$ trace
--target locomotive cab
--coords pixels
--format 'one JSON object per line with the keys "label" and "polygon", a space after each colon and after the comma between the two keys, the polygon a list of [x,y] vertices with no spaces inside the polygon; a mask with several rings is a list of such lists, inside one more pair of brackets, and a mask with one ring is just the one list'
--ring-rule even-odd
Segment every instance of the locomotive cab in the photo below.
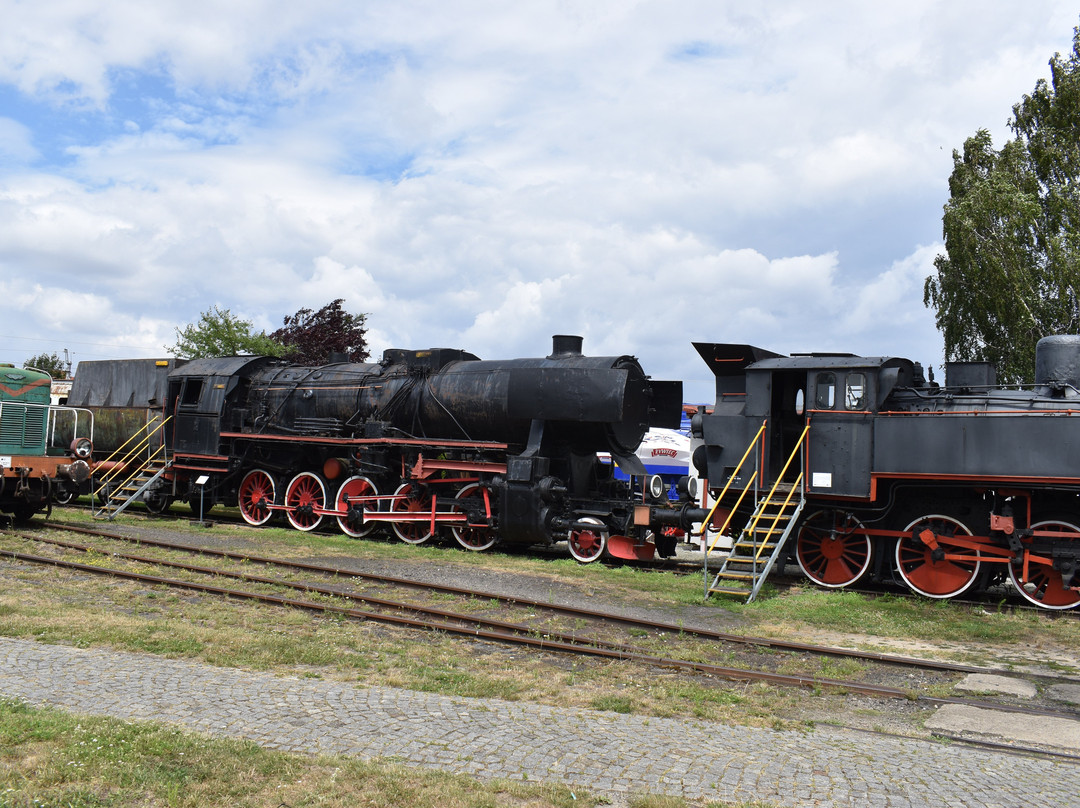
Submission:
{"label": "locomotive cab", "polygon": [[269,357],[242,356],[216,359],[193,360],[169,374],[166,414],[173,416],[171,442],[173,450],[181,454],[214,457],[221,455],[221,432],[239,425],[222,423],[226,410],[226,402],[233,399],[250,374],[273,360]]}
{"label": "locomotive cab", "polygon": [[[808,354],[785,357],[753,346],[694,344],[717,376],[717,403],[712,415],[702,416],[701,431],[706,447],[706,473],[713,488],[728,484],[737,489],[747,486],[756,468],[761,472],[756,484],[770,487],[790,464],[797,464],[796,454],[806,426],[810,425],[803,458],[808,492],[821,495],[865,498],[870,496],[875,416],[894,387],[911,385],[915,376],[913,364],[907,360],[888,357],[859,357],[849,354]],[[759,458],[737,473],[735,468],[763,424],[764,430]]]}
{"label": "locomotive cab", "polygon": [[807,384],[810,391],[807,407],[807,419],[811,426],[807,447],[807,490],[812,494],[865,498],[871,497],[876,415],[890,392],[898,383],[911,384],[914,366],[907,360],[892,358],[839,357],[815,358],[819,362],[807,370]]}

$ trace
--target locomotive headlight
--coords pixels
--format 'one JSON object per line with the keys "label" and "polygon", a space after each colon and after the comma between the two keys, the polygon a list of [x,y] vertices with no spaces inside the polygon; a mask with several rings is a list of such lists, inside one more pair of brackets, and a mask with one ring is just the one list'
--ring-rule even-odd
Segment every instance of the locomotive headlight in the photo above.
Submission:
{"label": "locomotive headlight", "polygon": [[697,501],[700,491],[700,480],[695,477],[685,476],[680,478],[677,484],[677,489],[682,500]]}
{"label": "locomotive headlight", "polygon": [[82,437],[74,440],[71,445],[71,450],[75,456],[81,459],[87,459],[91,456],[93,448],[91,442],[88,438]]}
{"label": "locomotive headlight", "polygon": [[648,478],[646,487],[649,497],[654,500],[658,500],[662,498],[665,491],[665,485],[663,479],[658,475],[652,475]]}

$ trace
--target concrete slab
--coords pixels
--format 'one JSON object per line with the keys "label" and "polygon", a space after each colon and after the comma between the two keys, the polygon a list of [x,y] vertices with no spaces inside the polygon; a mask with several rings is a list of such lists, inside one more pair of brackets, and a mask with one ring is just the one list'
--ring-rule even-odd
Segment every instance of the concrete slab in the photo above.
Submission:
{"label": "concrete slab", "polygon": [[961,736],[1080,754],[1080,721],[1063,718],[1030,715],[959,705],[948,704],[941,707],[925,724],[928,729]]}
{"label": "concrete slab", "polygon": [[1037,689],[1035,685],[1029,682],[1011,677],[987,674],[970,674],[956,686],[956,690],[981,693],[993,693],[1016,696],[1020,698],[1034,698],[1037,693]]}
{"label": "concrete slab", "polygon": [[1047,696],[1055,700],[1072,704],[1080,705],[1080,684],[1059,684],[1053,686],[1047,690]]}

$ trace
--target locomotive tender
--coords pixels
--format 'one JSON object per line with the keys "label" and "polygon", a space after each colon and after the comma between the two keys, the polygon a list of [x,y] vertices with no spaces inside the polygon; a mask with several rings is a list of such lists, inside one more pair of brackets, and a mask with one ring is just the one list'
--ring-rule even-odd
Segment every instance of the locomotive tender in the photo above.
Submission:
{"label": "locomotive tender", "polygon": [[[695,415],[693,430],[699,444],[694,463],[713,491],[772,487],[789,458],[800,469],[805,502],[788,546],[803,572],[818,585],[839,589],[867,577],[882,581],[899,580],[914,592],[933,598],[949,598],[1009,578],[1023,597],[1044,609],[1067,609],[1080,605],[1080,336],[1054,336],[1038,342],[1035,386],[1026,389],[998,386],[993,366],[986,363],[948,363],[943,387],[925,378],[920,366],[906,359],[835,354],[781,355],[747,345],[694,344],[717,378],[713,412]],[[746,527],[760,498],[749,496],[737,507],[719,509],[736,531]],[[739,465],[740,457],[756,441],[761,448],[749,464]]]}
{"label": "locomotive tender", "polygon": [[[92,451],[93,418],[89,412],[70,407],[52,406],[50,400],[52,378],[46,373],[2,364],[0,368],[0,511],[12,514],[15,521],[28,521],[35,513],[50,508],[52,502],[75,494],[90,475],[89,459]],[[71,438],[61,446],[56,445],[58,431],[66,434]]]}
{"label": "locomotive tender", "polygon": [[[379,524],[388,524],[402,541],[419,545],[445,527],[464,548],[481,551],[495,544],[542,544],[566,537],[573,557],[591,562],[607,551],[630,556],[653,551],[647,512],[638,509],[629,483],[614,479],[610,465],[599,462],[597,452],[608,452],[627,473],[640,476],[646,472],[634,453],[649,427],[679,426],[682,403],[682,382],[652,381],[633,357],[588,357],[581,354],[581,337],[555,336],[552,355],[543,358],[485,361],[458,349],[387,350],[380,363],[338,363],[304,368],[268,357],[248,356],[189,360],[164,367],[153,382],[144,375],[136,387],[158,386],[167,372],[167,388],[161,401],[138,400],[125,389],[115,398],[120,411],[162,404],[166,418],[163,440],[171,455],[171,466],[143,496],[152,509],[163,509],[175,498],[237,505],[246,522],[259,526],[281,512],[293,527],[307,531],[332,517],[349,536],[362,537]],[[99,379],[122,376],[114,362],[80,363],[71,400],[90,402]],[[661,554],[674,554],[674,542],[659,538]]]}

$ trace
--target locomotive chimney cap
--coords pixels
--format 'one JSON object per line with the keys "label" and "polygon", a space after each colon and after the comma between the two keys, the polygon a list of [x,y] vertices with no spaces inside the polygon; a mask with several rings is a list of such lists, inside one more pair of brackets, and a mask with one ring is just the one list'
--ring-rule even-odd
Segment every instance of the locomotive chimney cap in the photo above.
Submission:
{"label": "locomotive chimney cap", "polygon": [[574,335],[553,335],[553,347],[551,359],[569,356],[582,356],[581,350],[583,343],[583,337]]}

